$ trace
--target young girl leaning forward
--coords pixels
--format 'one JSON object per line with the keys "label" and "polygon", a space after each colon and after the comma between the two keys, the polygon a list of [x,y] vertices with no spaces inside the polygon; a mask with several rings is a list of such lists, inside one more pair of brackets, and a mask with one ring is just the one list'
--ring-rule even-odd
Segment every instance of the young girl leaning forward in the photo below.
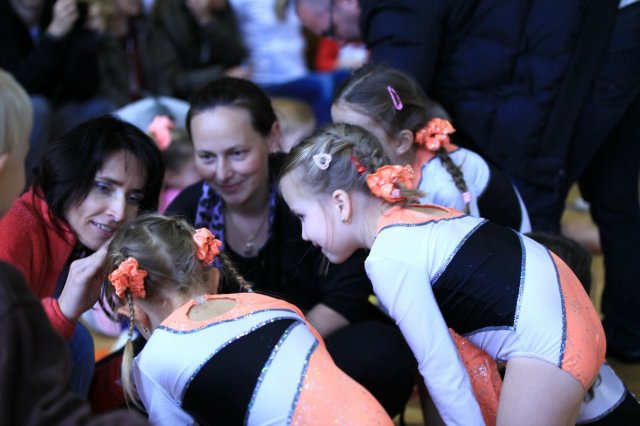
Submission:
{"label": "young girl leaning forward", "polygon": [[[329,355],[321,338],[296,307],[284,301],[250,292],[215,295],[234,286],[248,288],[248,284],[242,279],[219,251],[220,242],[205,227],[195,231],[183,220],[157,215],[148,215],[139,218],[118,232],[109,247],[105,271],[111,271],[103,288],[104,295],[114,309],[126,307],[131,319],[129,333],[131,337],[134,325],[148,341],[138,356],[132,361],[133,348],[129,338],[123,359],[123,386],[130,400],[141,400],[153,425],[201,424],[250,425],[275,424],[309,424],[392,425],[391,420],[377,401],[362,387],[337,368]],[[224,273],[213,264],[223,265]]]}
{"label": "young girl leaning forward", "polygon": [[442,419],[448,424],[470,425],[483,423],[479,407],[472,394],[470,383],[446,327],[451,327],[496,359],[506,362],[506,371],[498,408],[497,425],[573,425],[586,388],[591,385],[604,359],[605,338],[597,313],[576,277],[564,263],[538,243],[512,230],[455,210],[433,205],[407,205],[405,199],[420,196],[409,189],[413,175],[410,167],[390,166],[379,142],[365,130],[349,124],[335,124],[318,130],[292,149],[283,168],[280,188],[291,209],[302,220],[302,237],[320,246],[331,262],[340,263],[358,248],[371,249],[365,265],[377,296],[399,326],[418,360],[420,371]]}

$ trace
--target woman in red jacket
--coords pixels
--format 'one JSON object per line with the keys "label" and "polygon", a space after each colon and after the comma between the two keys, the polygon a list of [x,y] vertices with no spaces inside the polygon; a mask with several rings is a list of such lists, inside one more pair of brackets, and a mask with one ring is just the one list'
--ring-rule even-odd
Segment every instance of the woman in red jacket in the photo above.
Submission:
{"label": "woman in red jacket", "polygon": [[87,395],[93,372],[93,341],[87,330],[75,324],[80,315],[94,305],[99,295],[100,283],[93,278],[104,260],[106,244],[118,228],[135,218],[142,211],[155,210],[163,178],[164,168],[159,151],[149,137],[132,125],[110,116],[104,116],[84,123],[51,143],[40,165],[35,171],[33,186],[15,202],[0,222],[0,258],[18,268],[35,294],[41,299],[50,322],[69,342],[74,364],[71,381],[73,389],[82,394]]}

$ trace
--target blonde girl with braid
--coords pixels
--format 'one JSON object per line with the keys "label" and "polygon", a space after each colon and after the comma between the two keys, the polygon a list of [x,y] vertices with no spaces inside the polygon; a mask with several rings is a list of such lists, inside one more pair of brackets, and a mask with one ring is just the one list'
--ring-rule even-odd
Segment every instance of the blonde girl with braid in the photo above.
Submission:
{"label": "blonde girl with braid", "polygon": [[344,262],[357,249],[369,249],[364,266],[377,297],[399,327],[418,361],[418,368],[440,416],[447,425],[481,425],[487,423],[474,394],[471,381],[448,328],[454,330],[496,360],[506,362],[506,371],[499,398],[495,420],[496,425],[574,425],[581,399],[596,377],[605,355],[605,336],[597,313],[579,281],[567,265],[543,246],[512,229],[443,206],[409,203],[417,194],[412,188],[414,173],[411,166],[390,165],[381,143],[369,132],[360,127],[344,123],[336,123],[316,131],[296,145],[287,156],[281,173],[280,190],[291,211],[300,218],[303,238],[320,247],[327,258],[334,263]]}
{"label": "blonde girl with braid", "polygon": [[331,112],[333,121],[351,123],[368,129],[382,142],[386,153],[393,164],[411,164],[414,170],[413,187],[418,188],[424,193],[420,202],[455,208],[465,212],[523,232],[530,232],[531,226],[526,208],[516,188],[504,172],[486,161],[476,153],[453,143],[457,135],[444,110],[426,96],[416,81],[405,73],[391,68],[369,65],[357,70],[341,87],[334,98]]}
{"label": "blonde girl with braid", "polygon": [[235,270],[220,249],[221,244],[209,230],[202,228],[196,230],[181,219],[152,214],[139,218],[119,231],[109,246],[105,268],[109,275],[103,286],[104,295],[114,309],[127,312],[130,319],[129,337],[135,327],[148,342],[134,360],[131,339],[126,344],[122,367],[122,383],[129,401],[139,401],[147,412],[152,425],[213,425],[312,424],[381,425],[389,426],[393,423],[380,404],[361,386],[336,367],[319,335],[295,306],[281,300],[250,291],[250,286]]}

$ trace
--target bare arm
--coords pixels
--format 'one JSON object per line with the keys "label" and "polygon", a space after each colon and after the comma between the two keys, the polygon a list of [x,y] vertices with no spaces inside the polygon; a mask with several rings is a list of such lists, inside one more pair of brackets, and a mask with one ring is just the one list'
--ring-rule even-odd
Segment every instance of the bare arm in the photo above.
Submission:
{"label": "bare arm", "polygon": [[347,325],[350,323],[344,316],[327,306],[321,303],[317,303],[312,309],[307,312],[306,317],[309,322],[320,334],[323,338],[327,338],[329,335]]}

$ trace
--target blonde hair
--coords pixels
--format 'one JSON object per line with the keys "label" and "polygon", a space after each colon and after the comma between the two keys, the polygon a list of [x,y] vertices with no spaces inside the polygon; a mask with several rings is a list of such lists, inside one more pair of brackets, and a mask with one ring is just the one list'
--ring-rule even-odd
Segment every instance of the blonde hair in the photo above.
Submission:
{"label": "blonde hair", "polygon": [[[356,191],[371,194],[366,182],[367,175],[376,172],[378,168],[390,164],[390,160],[377,138],[361,127],[345,123],[333,123],[317,129],[293,148],[287,156],[281,174],[282,178],[290,173],[295,173],[299,184],[309,193],[330,195],[334,190],[341,189],[349,192]],[[328,168],[322,169],[315,164],[314,156],[320,154],[328,154],[332,157]],[[422,192],[406,188],[398,188],[401,195],[408,200],[421,196]],[[353,162],[360,162],[366,170],[361,174]]]}
{"label": "blonde hair", "polygon": [[[140,269],[146,271],[147,275],[144,279],[145,301],[158,306],[171,295],[180,294],[185,296],[212,293],[210,267],[202,263],[196,256],[196,247],[193,240],[194,228],[182,219],[155,214],[144,214],[119,230],[109,246],[104,268],[105,276],[117,268],[120,263],[129,257],[133,257],[138,263]],[[129,290],[125,291],[125,300],[118,298],[113,285],[106,279],[102,288],[102,300],[106,301],[109,311],[114,312],[126,303],[130,317],[128,333],[129,337],[124,349],[122,364],[122,382],[127,402],[131,399],[138,407],[137,396],[132,380],[131,369],[133,357],[133,346],[132,342],[134,310],[133,299]],[[243,290],[249,290],[250,286],[238,273],[226,256],[219,254],[224,273],[217,292],[237,292]]]}
{"label": "blonde hair", "polygon": [[21,144],[27,144],[32,129],[33,121],[33,109],[29,96],[19,83],[15,79],[12,75],[0,69],[0,154],[8,153],[13,154]]}

